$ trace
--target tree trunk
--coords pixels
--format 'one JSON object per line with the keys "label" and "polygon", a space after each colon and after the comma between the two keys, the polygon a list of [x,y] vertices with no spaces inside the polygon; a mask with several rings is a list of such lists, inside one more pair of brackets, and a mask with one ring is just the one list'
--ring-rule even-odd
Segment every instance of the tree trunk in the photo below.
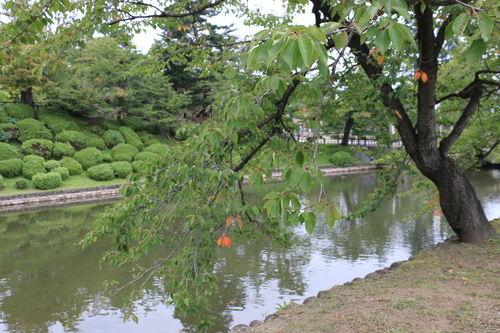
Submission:
{"label": "tree trunk", "polygon": [[35,106],[33,94],[32,88],[31,87],[26,90],[21,92],[20,102],[31,106],[34,110]]}
{"label": "tree trunk", "polygon": [[354,123],[354,118],[350,115],[353,113],[349,113],[348,115],[348,119],[345,126],[342,140],[341,145],[342,146],[347,146],[348,144],[349,136]]}

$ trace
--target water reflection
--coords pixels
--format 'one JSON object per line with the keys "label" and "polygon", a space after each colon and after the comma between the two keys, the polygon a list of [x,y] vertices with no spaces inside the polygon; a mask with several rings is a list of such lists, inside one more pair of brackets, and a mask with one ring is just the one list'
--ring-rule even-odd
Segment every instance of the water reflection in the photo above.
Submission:
{"label": "water reflection", "polygon": [[[109,279],[127,282],[127,271],[105,266],[102,270],[98,269],[98,259],[107,246],[106,242],[98,242],[83,251],[77,243],[91,227],[93,222],[107,205],[101,204],[0,216],[0,304],[1,332],[65,332],[64,324],[69,332],[178,332],[194,332],[195,317],[178,318],[162,299],[164,292],[161,282],[153,281],[141,302],[137,304],[139,323],[122,322],[121,298],[107,299],[103,297],[102,282]],[[217,316],[217,325],[211,331],[224,330],[238,323],[248,323],[276,311],[277,304],[293,300],[300,301],[323,290],[386,266],[392,262],[405,259],[410,255],[447,237],[450,230],[441,218],[428,214],[406,222],[424,203],[408,197],[397,197],[381,206],[380,210],[364,218],[336,223],[332,232],[320,220],[313,235],[309,236],[300,228],[296,229],[295,245],[289,248],[280,247],[268,239],[241,240],[230,248],[219,249],[217,268],[221,287],[211,300],[211,313]],[[343,212],[355,211],[377,183],[374,173],[328,178],[329,195],[340,205]],[[500,216],[500,171],[475,173],[472,180],[483,203],[489,219]],[[314,201],[318,194],[318,189],[314,189],[310,195],[301,199]],[[254,193],[254,200],[260,200],[259,193]],[[401,187],[408,189],[411,184],[407,182]],[[280,187],[278,183],[268,187]]]}

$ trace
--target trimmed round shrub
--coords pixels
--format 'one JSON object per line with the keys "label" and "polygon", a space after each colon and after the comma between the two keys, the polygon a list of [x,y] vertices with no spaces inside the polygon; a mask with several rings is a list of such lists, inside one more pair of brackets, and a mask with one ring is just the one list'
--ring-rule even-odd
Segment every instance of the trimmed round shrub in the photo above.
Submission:
{"label": "trimmed round shrub", "polygon": [[123,125],[128,127],[135,131],[142,131],[144,128],[144,122],[140,117],[134,116],[128,116],[123,118],[122,118],[121,122]]}
{"label": "trimmed round shrub", "polygon": [[160,124],[151,122],[150,122],[146,124],[146,129],[148,133],[153,134],[155,135],[160,133],[160,128],[161,130]]}
{"label": "trimmed round shrub", "polygon": [[74,156],[75,150],[71,144],[67,143],[58,142],[54,142],[53,151],[53,157],[59,159],[66,156],[70,157]]}
{"label": "trimmed round shrub", "polygon": [[33,108],[26,104],[20,103],[16,103],[14,104],[9,104],[5,105],[5,111],[9,117],[14,118],[20,120],[30,118],[34,118],[34,112]]}
{"label": "trimmed round shrub", "polygon": [[155,153],[162,157],[170,151],[170,147],[168,145],[159,143],[158,144],[154,144],[147,147],[146,147],[144,151],[146,152],[150,152]]}
{"label": "trimmed round shrub", "polygon": [[84,133],[77,131],[65,131],[56,135],[56,136],[55,140],[59,142],[68,143],[77,151],[79,151],[87,147],[88,147],[88,143],[89,139]]}
{"label": "trimmed round shrub", "polygon": [[111,153],[111,151],[107,150],[103,151],[102,150],[103,160],[105,162],[113,162],[113,157]]}
{"label": "trimmed round shrub", "polygon": [[51,171],[59,173],[61,176],[63,181],[69,178],[70,175],[69,170],[65,167],[58,167],[54,169]]}
{"label": "trimmed round shrub", "polygon": [[78,131],[79,127],[78,125],[71,115],[64,110],[51,107],[46,107],[38,110],[38,119],[44,122],[46,126],[55,134],[60,133],[64,131]]}
{"label": "trimmed round shrub", "polygon": [[37,155],[27,155],[23,157],[23,162],[25,162],[25,163],[29,161],[36,161],[42,164],[42,166],[45,161],[46,160],[42,157]]}
{"label": "trimmed round shrub", "polygon": [[129,127],[123,126],[118,128],[119,131],[125,139],[126,143],[135,146],[140,152],[144,147],[144,145],[138,134],[131,128]]}
{"label": "trimmed round shrub", "polygon": [[0,142],[0,161],[3,160],[11,159],[16,158],[18,157],[18,153],[17,150],[10,145],[6,143],[2,142]]}
{"label": "trimmed round shrub", "polygon": [[0,174],[0,189],[3,189],[5,187],[5,183],[3,178]]}
{"label": "trimmed round shrub", "polygon": [[76,160],[81,164],[84,170],[86,170],[91,167],[102,163],[103,161],[103,157],[101,151],[94,147],[90,147],[92,148],[87,148],[75,153],[74,158]]}
{"label": "trimmed round shrub", "polygon": [[20,180],[16,180],[15,185],[16,188],[19,189],[27,189],[29,186],[29,181],[25,179],[18,179]]}
{"label": "trimmed round shrub", "polygon": [[45,172],[46,174],[46,170],[40,162],[36,161],[27,161],[29,162],[25,162],[22,169],[22,173],[23,177],[24,177],[31,180],[34,176],[40,173],[44,174]]}
{"label": "trimmed round shrub", "polygon": [[70,175],[77,175],[82,173],[83,172],[83,168],[82,166],[78,161],[71,157],[63,157],[60,162],[62,166],[68,169]]}
{"label": "trimmed round shrub", "polygon": [[87,144],[88,147],[93,147],[103,150],[107,148],[103,139],[98,137],[97,135],[93,135],[89,136],[87,133],[87,135],[89,138]]}
{"label": "trimmed round shrub", "polygon": [[59,161],[51,160],[50,160],[43,163],[42,164],[44,168],[48,171],[52,171],[57,168],[62,166]]}
{"label": "trimmed round shrub", "polygon": [[51,132],[39,121],[34,119],[25,119],[18,121],[15,123],[19,131],[19,135],[18,139],[22,142],[32,139],[41,139],[52,140],[53,136]]}
{"label": "trimmed round shrub", "polygon": [[7,143],[12,140],[18,139],[19,131],[15,124],[1,123],[0,124],[0,141]]}
{"label": "trimmed round shrub", "polygon": [[21,175],[23,167],[23,161],[20,159],[15,159],[3,160],[0,164],[0,175],[1,175],[6,178],[13,178]]}
{"label": "trimmed round shrub", "polygon": [[132,161],[134,157],[139,151],[137,148],[132,145],[128,144],[123,144],[123,143],[117,145],[111,149],[111,153],[114,161],[123,161],[132,162]]}
{"label": "trimmed round shrub", "polygon": [[353,163],[354,160],[350,153],[343,151],[339,151],[332,155],[329,159],[332,164],[343,167],[346,167]]}
{"label": "trimmed round shrub", "polygon": [[61,174],[60,174],[56,172],[48,172],[50,173],[42,174],[38,174],[33,176],[32,180],[33,186],[40,189],[45,190],[51,189],[59,187],[62,183],[62,179]]}
{"label": "trimmed round shrub", "polygon": [[103,139],[107,148],[112,148],[118,144],[123,143],[125,143],[125,139],[119,131],[111,129],[110,129],[103,133]]}
{"label": "trimmed round shrub", "polygon": [[118,161],[120,162],[114,162],[110,164],[114,171],[117,178],[126,178],[129,174],[133,172],[133,168],[129,162],[122,161]]}
{"label": "trimmed round shrub", "polygon": [[89,178],[99,181],[106,181],[111,180],[115,178],[115,172],[113,168],[110,164],[98,164],[100,165],[93,166],[87,170],[87,175],[88,173]]}
{"label": "trimmed round shrub", "polygon": [[134,156],[134,161],[142,160],[145,161],[153,161],[159,158],[159,155],[155,153],[149,152],[140,152]]}
{"label": "trimmed round shrub", "polygon": [[43,157],[46,159],[50,158],[52,156],[53,142],[49,140],[41,139],[31,139],[24,142],[21,147],[22,152],[26,155],[35,155]]}

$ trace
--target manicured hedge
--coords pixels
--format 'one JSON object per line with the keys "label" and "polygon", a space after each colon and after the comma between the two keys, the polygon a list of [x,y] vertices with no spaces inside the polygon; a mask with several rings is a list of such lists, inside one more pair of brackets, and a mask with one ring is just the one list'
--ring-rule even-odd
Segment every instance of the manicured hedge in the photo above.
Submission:
{"label": "manicured hedge", "polygon": [[5,105],[5,111],[9,117],[19,120],[21,120],[29,118],[34,118],[34,110],[29,105],[21,103],[17,103],[13,104],[9,104]]}
{"label": "manicured hedge", "polygon": [[48,171],[52,171],[57,168],[62,166],[61,165],[60,162],[55,160],[50,160],[43,163],[42,164],[44,168]]}
{"label": "manicured hedge", "polygon": [[89,139],[84,133],[77,131],[65,131],[56,135],[56,136],[55,140],[59,142],[65,143],[69,143],[76,151],[79,151],[83,149],[88,147],[88,143]]}
{"label": "manicured hedge", "polygon": [[23,177],[24,177],[31,180],[34,176],[40,173],[46,173],[46,169],[44,168],[40,162],[34,161],[27,161],[29,162],[25,162],[22,169],[22,173]]}
{"label": "manicured hedge", "polygon": [[71,144],[67,143],[58,142],[54,142],[53,152],[53,156],[54,158],[59,159],[65,156],[71,157],[75,154],[75,150]]}
{"label": "manicured hedge", "polygon": [[128,162],[122,161],[118,161],[120,162],[114,162],[110,164],[113,169],[117,178],[126,178],[128,174],[132,173],[133,169],[130,163]]}
{"label": "manicured hedge", "polygon": [[107,181],[111,180],[115,178],[115,172],[113,168],[110,164],[98,164],[100,165],[93,166],[87,170],[87,175],[88,173],[89,178],[100,181]]}
{"label": "manicured hedge", "polygon": [[6,143],[2,142],[0,142],[0,161],[10,159],[16,158],[18,157],[18,153],[17,150],[10,145]]}
{"label": "manicured hedge", "polygon": [[145,152],[150,152],[155,153],[161,156],[162,157],[170,151],[170,147],[168,145],[159,143],[158,144],[154,144],[149,146],[144,149]]}
{"label": "manicured hedge", "polygon": [[45,158],[42,157],[37,155],[27,155],[23,157],[23,162],[36,161],[42,164],[42,166],[45,161]]}
{"label": "manicured hedge", "polygon": [[61,176],[63,181],[69,178],[70,174],[68,169],[65,167],[58,167],[51,171],[59,173]]}
{"label": "manicured hedge", "polygon": [[103,133],[103,139],[105,143],[108,148],[112,148],[118,144],[123,143],[125,143],[125,139],[119,131],[112,129],[110,129]]}
{"label": "manicured hedge", "polygon": [[27,155],[35,155],[43,157],[46,159],[50,158],[52,156],[53,142],[49,140],[41,139],[31,139],[24,142],[21,147],[22,152]]}
{"label": "manicured hedge", "polygon": [[7,143],[12,140],[13,140],[17,139],[19,135],[19,131],[16,125],[15,124],[5,123],[0,123],[0,141]]}
{"label": "manicured hedge", "polygon": [[91,167],[102,163],[103,161],[103,157],[101,151],[96,148],[92,147],[91,148],[87,148],[75,153],[74,158],[77,161],[81,164],[84,170],[86,170]]}
{"label": "manicured hedge", "polygon": [[119,131],[125,139],[126,143],[135,146],[140,152],[144,147],[144,145],[138,134],[131,128],[129,127],[123,126],[118,128]]}
{"label": "manicured hedge", "polygon": [[30,183],[28,180],[24,179],[18,179],[20,180],[16,180],[15,185],[16,188],[19,189],[27,189],[29,187]]}
{"label": "manicured hedge", "polygon": [[52,140],[53,136],[51,132],[40,122],[37,120],[29,118],[31,119],[26,119],[15,122],[19,130],[19,135],[18,139],[23,142],[32,139],[41,139]]}
{"label": "manicured hedge", "polygon": [[128,127],[137,132],[138,131],[142,131],[144,128],[144,122],[140,117],[134,116],[129,116],[122,118],[121,122],[124,126]]}
{"label": "manicured hedge", "polygon": [[63,181],[60,173],[56,172],[48,172],[50,173],[42,174],[38,174],[33,176],[32,180],[33,186],[40,189],[45,190],[51,189],[59,187],[62,183]]}
{"label": "manicured hedge", "polygon": [[73,158],[71,157],[63,157],[60,162],[62,166],[68,169],[70,175],[77,175],[82,173],[83,172],[83,168],[81,164]]}
{"label": "manicured hedge", "polygon": [[23,166],[23,161],[20,159],[15,158],[17,159],[14,159],[4,160],[0,162],[0,175],[1,175],[6,178],[13,178],[21,175]]}
{"label": "manicured hedge", "polygon": [[119,144],[111,149],[111,153],[113,157],[114,161],[123,161],[132,162],[132,161],[134,157],[139,151],[137,148],[132,145],[128,144],[122,144],[124,143],[120,144]]}
{"label": "manicured hedge", "polygon": [[46,107],[38,110],[38,119],[44,122],[47,127],[55,134],[58,134],[64,131],[78,131],[79,127],[78,125],[71,115],[64,110],[58,109],[51,107]]}
{"label": "manicured hedge", "polygon": [[105,150],[101,152],[103,156],[103,162],[114,162],[113,157],[110,150]]}
{"label": "manicured hedge", "polygon": [[353,163],[354,159],[350,153],[344,151],[340,151],[335,153],[329,159],[332,164],[343,167],[346,167]]}

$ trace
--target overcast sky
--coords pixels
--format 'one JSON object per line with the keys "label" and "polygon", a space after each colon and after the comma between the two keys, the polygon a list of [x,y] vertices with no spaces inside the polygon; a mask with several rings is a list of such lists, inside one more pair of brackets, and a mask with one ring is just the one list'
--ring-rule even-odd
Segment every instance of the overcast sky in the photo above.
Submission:
{"label": "overcast sky", "polygon": [[[242,37],[252,35],[261,30],[261,28],[244,26],[242,17],[239,19],[234,16],[225,16],[221,14],[209,20],[212,24],[225,25],[234,24],[234,28],[238,30],[234,33]],[[282,2],[281,0],[248,0],[249,7],[253,9],[260,8],[263,13],[272,13],[279,14],[283,13]],[[148,28],[147,31],[141,34],[134,36],[133,42],[142,53],[147,53],[147,52],[153,43],[158,37],[158,33],[152,28]],[[300,15],[295,19],[295,23],[306,25],[306,26],[314,23],[314,17],[310,12],[310,10],[306,10],[306,14]]]}

